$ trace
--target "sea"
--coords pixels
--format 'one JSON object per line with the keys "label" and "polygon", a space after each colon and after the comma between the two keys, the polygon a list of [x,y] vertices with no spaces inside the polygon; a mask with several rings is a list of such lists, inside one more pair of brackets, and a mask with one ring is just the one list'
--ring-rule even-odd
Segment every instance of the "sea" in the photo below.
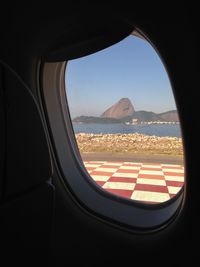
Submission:
{"label": "sea", "polygon": [[179,124],[142,124],[128,125],[120,123],[118,124],[95,124],[73,123],[74,132],[77,133],[83,133],[104,134],[124,134],[139,133],[152,136],[156,136],[165,137],[163,136],[177,137],[181,138],[182,137],[181,133],[181,129]]}

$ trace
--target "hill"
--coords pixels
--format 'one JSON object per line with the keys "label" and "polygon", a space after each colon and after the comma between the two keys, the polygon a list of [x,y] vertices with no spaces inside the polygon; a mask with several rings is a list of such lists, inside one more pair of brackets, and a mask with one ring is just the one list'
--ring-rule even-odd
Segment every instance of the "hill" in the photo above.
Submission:
{"label": "hill", "polygon": [[178,122],[178,115],[177,111],[173,110],[172,111],[168,111],[164,113],[157,114],[153,112],[145,111],[141,110],[143,111],[136,111],[135,110],[134,115],[125,117],[120,119],[110,118],[99,117],[89,116],[82,116],[74,118],[72,121],[76,123],[103,123],[101,124],[108,123],[119,123],[132,122],[133,119],[137,119],[138,121],[138,123],[143,122],[157,121],[172,122]]}
{"label": "hill", "polygon": [[141,110],[143,111],[136,111],[132,117],[131,119],[138,119],[138,121],[148,122],[151,121],[160,121],[164,120],[158,115],[160,114],[155,114],[157,113]]}
{"label": "hill", "polygon": [[73,122],[78,123],[103,123],[101,124],[108,123],[125,123],[127,122],[132,123],[133,119],[137,121],[137,123],[146,122],[178,122],[179,120],[178,114],[176,110],[172,110],[162,113],[157,113],[159,114],[149,111],[141,110],[136,112],[131,102],[128,98],[122,98],[116,103],[110,107],[105,111],[104,111],[100,117],[90,116],[83,116],[77,117],[73,119]]}
{"label": "hill", "polygon": [[78,123],[103,123],[101,124],[109,123],[107,124],[114,123],[120,123],[121,121],[117,119],[111,118],[105,118],[90,116],[79,116],[81,117],[77,117],[72,120],[73,122]]}
{"label": "hill", "polygon": [[133,115],[135,111],[133,106],[131,102],[128,98],[123,98],[106,110],[101,116],[103,118],[111,118],[120,119],[124,118],[128,116],[133,116]]}
{"label": "hill", "polygon": [[171,121],[178,122],[179,120],[178,114],[176,110],[172,110],[167,112],[161,113],[158,115],[165,121]]}

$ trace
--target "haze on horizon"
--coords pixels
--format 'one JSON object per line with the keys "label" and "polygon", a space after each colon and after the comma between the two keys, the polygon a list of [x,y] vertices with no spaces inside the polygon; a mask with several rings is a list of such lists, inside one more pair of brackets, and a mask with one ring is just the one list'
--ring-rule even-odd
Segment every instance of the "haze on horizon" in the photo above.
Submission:
{"label": "haze on horizon", "polygon": [[168,76],[161,60],[156,52],[148,42],[137,37],[130,35],[123,40],[116,44],[99,52],[78,59],[72,60],[67,63],[65,79],[67,97],[72,119],[78,116],[100,116],[103,112],[122,98],[129,98],[134,107],[135,111],[143,110],[158,113],[165,112],[171,110],[176,110],[176,105]]}

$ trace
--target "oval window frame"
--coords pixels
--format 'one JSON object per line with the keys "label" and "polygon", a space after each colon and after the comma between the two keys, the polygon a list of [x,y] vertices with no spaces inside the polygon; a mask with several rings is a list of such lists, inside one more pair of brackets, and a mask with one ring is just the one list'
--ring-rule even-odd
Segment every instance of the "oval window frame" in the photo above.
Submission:
{"label": "oval window frame", "polygon": [[155,231],[169,224],[169,222],[175,219],[182,209],[184,202],[184,191],[185,183],[177,195],[165,202],[157,204],[147,204],[139,201],[126,199],[110,193],[103,189],[94,182],[83,165],[82,160],[77,145],[70,116],[69,108],[67,102],[65,87],[65,71],[67,66],[67,62],[44,62],[41,68],[41,81],[42,85],[40,94],[41,100],[45,107],[44,108],[52,142],[54,147],[53,151],[58,165],[63,186],[72,193],[72,194],[79,203],[93,214],[99,218],[116,225],[125,227],[132,230],[142,231]]}

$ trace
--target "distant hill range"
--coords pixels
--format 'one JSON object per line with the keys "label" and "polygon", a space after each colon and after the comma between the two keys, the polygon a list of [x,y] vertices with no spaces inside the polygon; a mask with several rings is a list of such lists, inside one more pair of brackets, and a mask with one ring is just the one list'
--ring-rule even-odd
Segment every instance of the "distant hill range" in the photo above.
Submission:
{"label": "distant hill range", "polygon": [[179,122],[178,114],[176,110],[172,110],[162,113],[156,113],[148,111],[135,111],[135,110],[131,102],[128,98],[123,98],[109,108],[104,112],[102,114],[100,117],[88,116],[83,116],[77,117],[73,119],[73,122],[80,123],[131,123],[135,124],[151,122]]}

